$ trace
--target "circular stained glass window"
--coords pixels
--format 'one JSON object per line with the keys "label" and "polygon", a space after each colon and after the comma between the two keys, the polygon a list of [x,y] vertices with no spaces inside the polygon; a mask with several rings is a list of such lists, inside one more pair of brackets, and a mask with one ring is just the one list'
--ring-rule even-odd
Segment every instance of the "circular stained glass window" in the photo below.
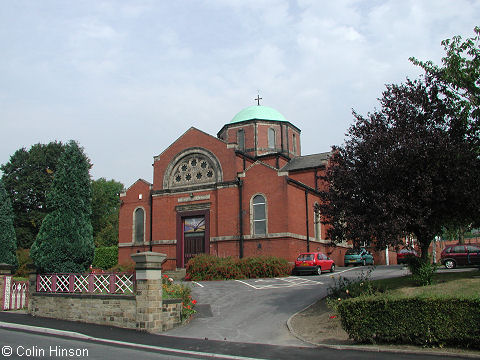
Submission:
{"label": "circular stained glass window", "polygon": [[189,186],[200,184],[210,184],[216,181],[218,172],[211,159],[205,155],[200,153],[192,153],[180,159],[177,164],[173,168],[167,184],[171,187],[178,188],[184,186]]}

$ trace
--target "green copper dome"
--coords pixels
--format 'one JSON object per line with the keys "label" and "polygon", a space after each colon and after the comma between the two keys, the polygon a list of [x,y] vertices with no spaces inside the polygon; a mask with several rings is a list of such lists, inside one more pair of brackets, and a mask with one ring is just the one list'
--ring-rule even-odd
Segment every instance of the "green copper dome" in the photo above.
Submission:
{"label": "green copper dome", "polygon": [[259,105],[255,105],[246,108],[242,110],[234,116],[230,123],[236,123],[240,122],[254,119],[263,120],[267,120],[282,121],[287,122],[284,116],[274,109],[266,106]]}

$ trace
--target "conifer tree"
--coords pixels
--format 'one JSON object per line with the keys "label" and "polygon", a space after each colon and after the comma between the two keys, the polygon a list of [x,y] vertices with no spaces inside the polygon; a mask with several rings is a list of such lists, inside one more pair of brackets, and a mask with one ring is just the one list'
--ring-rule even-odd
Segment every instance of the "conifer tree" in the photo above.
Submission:
{"label": "conifer tree", "polygon": [[91,165],[83,151],[75,141],[70,141],[59,159],[51,190],[47,195],[47,206],[50,212],[44,219],[36,239],[31,249],[31,256],[37,269],[41,272],[83,272],[89,267],[93,260],[94,254],[94,246],[91,221],[91,190],[89,170]]}
{"label": "conifer tree", "polygon": [[0,178],[0,263],[4,263],[18,267],[18,263],[16,253],[17,246],[16,243],[16,236],[13,223],[14,217],[13,211],[10,199],[6,191],[2,180]]}

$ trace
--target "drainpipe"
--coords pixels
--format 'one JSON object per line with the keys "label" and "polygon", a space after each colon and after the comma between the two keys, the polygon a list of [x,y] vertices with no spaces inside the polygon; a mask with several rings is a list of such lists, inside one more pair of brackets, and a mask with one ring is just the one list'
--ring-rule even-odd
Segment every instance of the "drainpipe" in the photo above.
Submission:
{"label": "drainpipe", "polygon": [[239,178],[237,178],[238,182],[239,196],[239,237],[240,235],[239,244],[239,258],[243,258],[244,254],[243,231],[243,181]]}
{"label": "drainpipe", "polygon": [[305,199],[306,223],[306,227],[307,245],[307,252],[311,251],[310,250],[309,230],[309,220],[308,201],[308,192],[309,191],[305,190]]}
{"label": "drainpipe", "polygon": [[152,252],[152,228],[153,210],[153,198],[151,190],[150,193],[149,199],[150,211],[150,222],[149,226],[150,230],[149,245],[149,251]]}

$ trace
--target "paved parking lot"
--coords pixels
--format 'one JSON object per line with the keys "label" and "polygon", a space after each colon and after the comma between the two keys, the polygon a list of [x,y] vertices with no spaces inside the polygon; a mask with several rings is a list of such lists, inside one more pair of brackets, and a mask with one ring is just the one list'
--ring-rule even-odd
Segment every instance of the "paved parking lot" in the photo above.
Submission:
{"label": "paved parking lot", "polygon": [[[192,297],[198,301],[199,314],[188,325],[168,331],[166,335],[205,339],[282,345],[305,346],[305,344],[291,335],[286,326],[286,322],[290,316],[312,304],[317,300],[327,295],[329,288],[338,277],[357,278],[365,275],[371,267],[350,267],[348,268],[339,268],[332,274],[292,276],[283,278],[234,280],[225,281],[191,282],[192,290]],[[400,276],[406,272],[399,266],[377,266],[371,275],[372,278]]]}
{"label": "paved parking lot", "polygon": [[[253,289],[257,290],[276,289],[289,288],[303,286],[319,286],[329,282],[332,277],[344,276],[348,277],[348,274],[343,274],[350,271],[357,276],[358,276],[359,271],[366,271],[369,267],[351,267],[349,268],[337,268],[336,273],[324,273],[321,275],[313,275],[293,276],[277,278],[257,279],[233,280],[227,282],[236,282]],[[215,286],[219,283],[225,283],[220,281],[210,282],[198,282],[192,281],[191,284],[195,287]]]}

